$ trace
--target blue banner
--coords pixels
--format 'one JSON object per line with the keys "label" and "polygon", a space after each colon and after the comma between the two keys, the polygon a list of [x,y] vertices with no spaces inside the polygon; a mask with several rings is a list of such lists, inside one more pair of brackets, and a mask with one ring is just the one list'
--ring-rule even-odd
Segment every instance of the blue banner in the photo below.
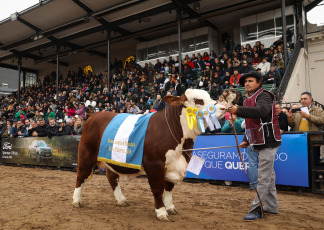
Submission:
{"label": "blue banner", "polygon": [[[307,187],[309,186],[308,167],[308,156],[307,133],[302,134],[282,134],[282,143],[276,154],[274,167],[276,174],[276,184],[285,185]],[[217,180],[239,181],[248,182],[248,179],[244,171],[243,166],[240,160],[237,148],[225,148],[221,149],[214,149],[193,151],[194,154],[205,159],[205,162],[199,177],[189,172],[187,172],[186,178],[193,178]],[[204,136],[198,136],[194,144],[194,148],[218,147],[223,146],[232,146],[236,145],[235,139],[234,135],[208,135]],[[244,161],[244,163],[248,170],[248,162],[246,149],[241,149]],[[244,135],[238,135],[239,144],[241,143]]]}

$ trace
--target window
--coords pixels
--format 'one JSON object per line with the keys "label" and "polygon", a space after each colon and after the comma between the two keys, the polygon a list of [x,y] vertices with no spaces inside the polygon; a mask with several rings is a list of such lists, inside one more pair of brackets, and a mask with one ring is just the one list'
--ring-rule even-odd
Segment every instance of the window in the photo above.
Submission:
{"label": "window", "polygon": [[136,60],[139,61],[147,60],[147,49],[145,48],[146,49],[137,50],[136,55]]}
{"label": "window", "polygon": [[[282,36],[282,18],[280,17],[281,18],[277,18],[275,19],[276,25],[276,36]],[[286,16],[286,25],[293,33],[294,31],[294,20],[293,15],[288,15],[290,16]]]}
{"label": "window", "polygon": [[197,50],[203,49],[205,48],[209,48],[209,44],[208,35],[202,35],[204,36],[199,36],[195,38],[196,51]]}
{"label": "window", "polygon": [[25,77],[25,85],[26,87],[36,85],[37,83],[37,75],[36,73],[26,72]]}
{"label": "window", "polygon": [[170,43],[170,55],[177,55],[178,53],[178,42],[174,42]]}
{"label": "window", "polygon": [[257,25],[255,24],[251,25],[248,25],[241,27],[241,36],[242,42],[245,42],[257,40]]}
{"label": "window", "polygon": [[258,23],[258,40],[264,39],[271,38],[275,36],[275,31],[274,20],[272,19],[267,21],[261,22]]}
{"label": "window", "polygon": [[169,56],[169,44],[161,44],[160,46],[159,44],[159,49],[158,56],[161,57]]}
{"label": "window", "polygon": [[153,59],[158,58],[158,46],[156,46],[148,48],[147,59],[150,60],[148,59]]}
{"label": "window", "polygon": [[182,43],[182,52],[187,53],[185,52],[190,52],[195,50],[195,47],[194,38],[188,38],[190,39],[183,40]]}

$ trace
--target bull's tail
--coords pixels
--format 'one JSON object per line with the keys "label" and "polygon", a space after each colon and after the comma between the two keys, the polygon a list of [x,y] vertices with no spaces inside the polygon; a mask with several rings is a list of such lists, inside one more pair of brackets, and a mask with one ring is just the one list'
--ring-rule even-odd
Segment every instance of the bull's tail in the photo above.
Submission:
{"label": "bull's tail", "polygon": [[93,176],[94,168],[92,168],[91,172],[87,179],[87,181],[91,181]]}

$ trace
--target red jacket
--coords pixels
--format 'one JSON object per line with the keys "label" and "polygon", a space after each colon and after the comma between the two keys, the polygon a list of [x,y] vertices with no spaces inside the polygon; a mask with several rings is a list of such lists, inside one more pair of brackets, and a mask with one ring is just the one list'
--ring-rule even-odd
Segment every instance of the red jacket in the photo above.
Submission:
{"label": "red jacket", "polygon": [[236,84],[240,83],[239,82],[239,80],[241,76],[241,74],[238,74],[237,77],[236,82],[233,81],[235,81],[235,77],[234,74],[233,74],[230,79],[229,82],[231,84],[235,83]]}

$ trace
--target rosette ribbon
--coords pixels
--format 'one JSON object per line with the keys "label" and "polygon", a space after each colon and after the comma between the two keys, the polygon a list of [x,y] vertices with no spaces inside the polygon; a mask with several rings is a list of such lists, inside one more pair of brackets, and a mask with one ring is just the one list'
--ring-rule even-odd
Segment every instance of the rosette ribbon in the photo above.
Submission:
{"label": "rosette ribbon", "polygon": [[221,127],[221,126],[217,118],[215,112],[216,114],[216,109],[215,105],[211,104],[207,106],[207,110],[209,114],[209,119],[212,121],[213,125],[217,128],[215,129],[220,129]]}
{"label": "rosette ribbon", "polygon": [[214,131],[215,129],[214,125],[212,121],[213,120],[211,120],[209,115],[210,115],[208,111],[206,110],[203,111],[204,118],[206,122],[208,127],[209,127],[210,131]]}
{"label": "rosette ribbon", "polygon": [[203,133],[205,132],[204,121],[204,113],[202,111],[198,111],[196,115],[198,123],[198,127]]}
{"label": "rosette ribbon", "polygon": [[197,122],[196,115],[199,110],[196,108],[187,107],[185,111],[186,111],[186,116],[188,124],[188,126],[192,131],[194,127],[198,130],[197,126]]}

